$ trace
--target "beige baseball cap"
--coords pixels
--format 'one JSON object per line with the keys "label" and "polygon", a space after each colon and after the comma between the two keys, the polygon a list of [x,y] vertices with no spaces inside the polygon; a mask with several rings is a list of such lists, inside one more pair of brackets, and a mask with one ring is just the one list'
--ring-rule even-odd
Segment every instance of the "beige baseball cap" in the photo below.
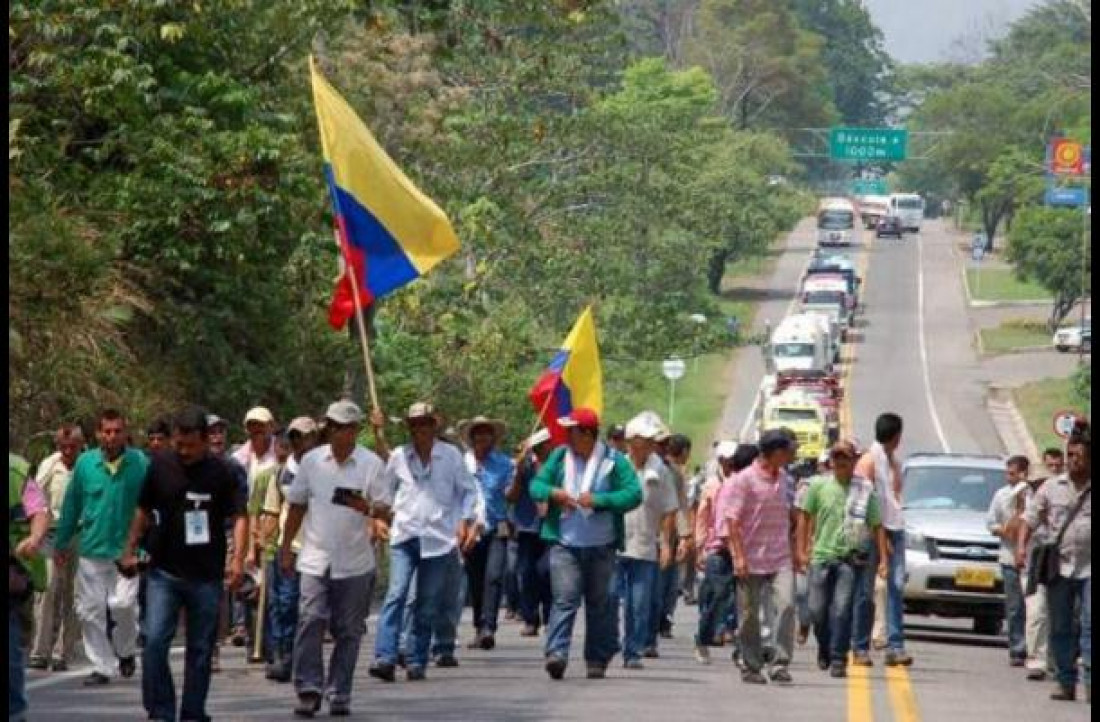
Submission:
{"label": "beige baseball cap", "polygon": [[272,424],[275,420],[273,414],[266,407],[258,406],[249,410],[245,416],[244,423],[246,425],[251,422],[258,422],[266,424]]}

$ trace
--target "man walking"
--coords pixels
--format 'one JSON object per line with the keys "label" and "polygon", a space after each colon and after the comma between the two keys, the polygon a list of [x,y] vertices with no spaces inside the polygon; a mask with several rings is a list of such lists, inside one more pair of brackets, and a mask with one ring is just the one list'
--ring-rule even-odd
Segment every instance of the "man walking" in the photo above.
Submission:
{"label": "man walking", "polygon": [[[117,670],[124,678],[132,677],[136,669],[138,577],[120,573],[118,561],[124,549],[148,466],[147,455],[126,446],[127,433],[125,417],[115,409],[101,411],[97,420],[97,439],[100,447],[83,453],[77,461],[65,495],[55,546],[55,563],[62,568],[73,562],[69,549],[79,529],[79,546],[76,573],[76,609],[81,622],[85,652],[94,670],[84,681],[85,686],[107,685]],[[108,637],[107,621],[108,611],[114,623],[112,635]]]}
{"label": "man walking", "polygon": [[[1030,535],[1024,551],[1024,562],[1022,582],[1025,591],[1026,643],[1027,655],[1026,666],[1028,681],[1044,681],[1054,670],[1049,641],[1049,615],[1046,585],[1039,583],[1034,562],[1037,546],[1051,541],[1052,537],[1049,526],[1044,519],[1039,524]],[[1045,477],[1028,481],[1023,493],[1018,496],[1018,512],[1022,513],[1034,503],[1035,496],[1049,478]],[[1062,450],[1049,449],[1044,452],[1044,465],[1051,473],[1053,478],[1061,474],[1064,468]],[[1017,531],[1021,537],[1026,524],[1021,523]]]}
{"label": "man walking", "polygon": [[43,559],[39,556],[50,526],[50,510],[44,494],[29,474],[29,466],[24,458],[9,453],[9,633],[8,637],[9,655],[9,720],[24,720],[28,704],[26,699],[23,618],[34,592],[44,590],[46,581],[46,567]]}
{"label": "man walking", "polygon": [[541,626],[548,623],[551,595],[549,578],[541,564],[547,549],[540,536],[541,516],[538,506],[530,497],[530,483],[546,460],[552,449],[550,433],[543,428],[528,439],[519,457],[518,467],[512,483],[506,493],[506,500],[513,505],[512,517],[516,532],[518,547],[517,569],[520,615],[524,625],[519,635],[526,637],[536,637]]}
{"label": "man walking", "polygon": [[515,465],[511,458],[499,450],[498,446],[505,433],[504,422],[482,416],[459,424],[459,433],[468,449],[465,455],[466,468],[477,481],[486,508],[486,530],[471,551],[466,566],[472,601],[476,638],[468,647],[475,649],[490,650],[494,648],[508,565],[508,542],[511,536],[506,493],[515,472]]}
{"label": "man walking", "polygon": [[434,621],[451,607],[455,590],[446,588],[448,580],[453,579],[460,551],[470,551],[477,539],[478,487],[459,450],[450,444],[437,438],[438,422],[432,405],[420,402],[410,406],[405,419],[413,442],[393,451],[387,464],[382,498],[393,514],[390,536],[390,582],[379,620],[375,649],[375,662],[370,669],[371,676],[387,682],[394,682],[406,605],[415,574],[416,596],[414,620],[408,640],[406,676],[408,681],[425,680]]}
{"label": "man walking", "polygon": [[[295,567],[300,575],[299,623],[293,649],[294,686],[300,702],[294,711],[297,716],[312,717],[320,708],[326,695],[332,716],[349,716],[353,681],[361,640],[365,630],[376,567],[371,534],[373,502],[387,496],[383,484],[384,463],[376,454],[355,443],[364,417],[359,407],[349,401],[338,401],[330,405],[326,413],[329,442],[305,455],[286,494],[290,507],[280,547],[280,568],[289,576]],[[327,679],[325,673],[322,648],[326,630],[331,630],[334,643]],[[292,543],[302,529],[301,549],[295,560]]]}
{"label": "man walking", "polygon": [[1054,658],[1057,689],[1050,697],[1056,701],[1072,701],[1076,699],[1076,687],[1079,677],[1076,661],[1079,655],[1083,661],[1084,681],[1087,701],[1091,704],[1091,431],[1072,434],[1067,445],[1066,458],[1067,473],[1047,481],[1038,491],[1025,511],[1024,522],[1017,548],[1017,567],[1024,567],[1023,557],[1031,535],[1045,521],[1054,535],[1052,543],[1057,542],[1060,562],[1057,577],[1048,583],[1047,591],[1050,627],[1050,643]]}
{"label": "man walking", "polygon": [[819,645],[818,660],[820,669],[829,669],[832,677],[841,679],[847,675],[848,656],[851,644],[854,591],[872,571],[872,538],[879,551],[878,575],[885,576],[887,563],[886,544],[877,497],[870,481],[853,475],[857,454],[852,443],[841,441],[828,451],[832,474],[817,478],[810,486],[800,509],[798,528],[798,566],[800,570],[809,569],[809,607]]}
{"label": "man walking", "polygon": [[[46,559],[46,587],[36,606],[36,633],[28,667],[32,669],[44,670],[51,667],[54,672],[66,671],[75,654],[80,632],[75,612],[75,569],[73,564],[63,568],[55,564],[54,559]],[[74,424],[63,424],[57,432],[55,438],[56,452],[48,457],[39,465],[35,478],[50,507],[52,524],[50,534],[56,537],[57,521],[61,515],[65,494],[77,459],[84,447],[84,438],[80,427]]]}
{"label": "man walking", "polygon": [[795,446],[784,432],[776,430],[763,433],[759,441],[760,457],[731,484],[721,535],[727,540],[737,578],[741,652],[744,665],[742,680],[750,684],[766,684],[768,680],[762,672],[765,664],[761,625],[762,611],[769,598],[775,611],[774,635],[775,655],[768,677],[774,683],[787,684],[793,681],[788,669],[793,653],[795,631],[794,584],[792,565],[792,522],[793,480],[785,469],[793,460]]}
{"label": "man walking", "polygon": [[1025,667],[1027,657],[1024,591],[1021,581],[1021,570],[1016,567],[1016,543],[1019,535],[1020,513],[1018,503],[1025,490],[1030,463],[1027,457],[1016,455],[1006,461],[1005,486],[998,490],[992,499],[987,518],[987,525],[991,533],[1000,539],[999,562],[1001,566],[1005,598],[1005,615],[1008,637],[1009,662],[1012,667]]}
{"label": "man walking", "polygon": [[660,600],[653,597],[659,589],[658,579],[662,569],[672,567],[672,542],[679,503],[674,486],[669,483],[660,460],[655,453],[655,439],[659,429],[643,417],[636,417],[626,425],[626,435],[629,459],[643,492],[643,504],[625,515],[625,546],[618,558],[613,592],[617,607],[621,605],[623,612],[623,650],[624,666],[628,669],[644,669],[641,657],[650,639],[651,628],[656,623],[651,616],[660,613]]}
{"label": "man walking", "polygon": [[624,515],[641,505],[643,497],[636,475],[627,459],[598,440],[599,418],[592,409],[578,408],[558,422],[568,433],[568,444],[551,454],[530,485],[533,501],[551,504],[542,527],[542,539],[550,545],[550,567],[554,602],[546,641],[546,671],[552,679],[561,680],[567,668],[573,628],[577,613],[583,600],[586,614],[586,635],[584,655],[589,679],[605,678],[607,666],[620,649],[611,596],[616,549],[622,549],[625,535]]}
{"label": "man walking", "polygon": [[[142,703],[151,720],[176,721],[176,697],[168,655],[181,611],[185,614],[187,635],[182,696],[178,720],[207,720],[206,701],[209,689],[223,584],[231,590],[239,585],[243,572],[245,542],[248,533],[245,501],[227,464],[209,454],[205,411],[195,407],[181,411],[172,422],[172,449],[153,454],[125,551],[119,564],[122,575],[132,578],[137,572],[136,548],[142,542],[150,553],[142,676]],[[221,530],[228,524],[233,525],[236,550],[226,575],[227,542]]]}
{"label": "man walking", "polygon": [[[902,438],[903,424],[901,417],[893,413],[884,413],[877,418],[875,425],[875,442],[859,461],[855,471],[857,477],[873,480],[880,505],[887,540],[888,570],[886,581],[886,600],[887,652],[885,662],[887,666],[911,666],[914,659],[905,651],[903,594],[905,582],[905,521],[901,503],[903,479],[898,454]],[[855,632],[853,640],[854,664],[861,666],[873,666],[868,650],[874,617],[874,575],[868,575],[869,579],[856,590]],[[877,558],[872,565],[879,566]]]}

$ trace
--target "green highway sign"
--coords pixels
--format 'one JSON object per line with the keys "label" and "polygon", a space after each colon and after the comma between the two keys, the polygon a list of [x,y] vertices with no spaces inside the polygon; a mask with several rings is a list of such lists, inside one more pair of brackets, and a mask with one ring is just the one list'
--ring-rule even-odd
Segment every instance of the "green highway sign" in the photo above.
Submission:
{"label": "green highway sign", "polygon": [[880,160],[889,161],[902,160],[906,158],[908,131],[904,129],[882,128],[853,128],[842,127],[830,129],[829,146],[829,156],[835,160],[858,161],[871,161]]}
{"label": "green highway sign", "polygon": [[857,179],[852,181],[852,194],[857,196],[878,195],[888,195],[888,189],[886,179]]}

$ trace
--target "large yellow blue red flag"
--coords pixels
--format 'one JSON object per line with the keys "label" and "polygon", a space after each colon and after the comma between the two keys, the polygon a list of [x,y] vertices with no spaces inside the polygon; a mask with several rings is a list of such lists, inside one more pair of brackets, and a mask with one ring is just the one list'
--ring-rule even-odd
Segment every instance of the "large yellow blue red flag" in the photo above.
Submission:
{"label": "large yellow blue red flag", "polygon": [[339,330],[355,312],[355,296],[348,273],[354,273],[360,294],[359,305],[364,306],[420,277],[459,249],[459,241],[445,213],[412,183],[385,152],[356,113],[322,75],[311,57],[310,64],[314,101],[320,130],[326,174],[345,263],[345,270],[334,292],[329,315],[330,324]]}
{"label": "large yellow blue red flag", "polygon": [[601,416],[603,409],[602,376],[596,332],[592,308],[588,306],[578,319],[557,354],[529,392],[529,398],[556,442],[564,443],[566,434],[558,423],[558,419],[567,416],[575,409],[589,408]]}

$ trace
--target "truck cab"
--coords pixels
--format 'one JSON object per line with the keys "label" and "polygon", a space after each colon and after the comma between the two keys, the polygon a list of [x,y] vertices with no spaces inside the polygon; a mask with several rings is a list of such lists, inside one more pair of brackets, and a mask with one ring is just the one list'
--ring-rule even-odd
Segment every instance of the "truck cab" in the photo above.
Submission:
{"label": "truck cab", "polygon": [[835,352],[827,329],[822,319],[797,316],[786,318],[772,334],[767,351],[770,370],[777,374],[792,372],[815,372],[826,373],[831,372]]}
{"label": "truck cab", "polygon": [[794,433],[798,441],[797,461],[801,462],[806,461],[815,461],[824,453],[829,437],[829,424],[826,412],[821,403],[811,396],[796,388],[789,388],[765,399],[763,405],[758,429],[760,434],[770,430],[785,428]]}

